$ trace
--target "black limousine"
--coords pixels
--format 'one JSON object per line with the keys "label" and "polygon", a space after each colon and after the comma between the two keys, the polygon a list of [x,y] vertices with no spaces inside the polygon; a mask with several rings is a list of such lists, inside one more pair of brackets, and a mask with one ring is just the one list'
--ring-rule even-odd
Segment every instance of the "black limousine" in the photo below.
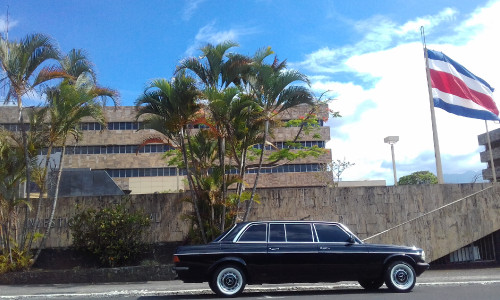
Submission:
{"label": "black limousine", "polygon": [[183,282],[208,282],[212,291],[223,297],[234,297],[241,294],[246,284],[312,282],[358,281],[363,288],[372,290],[377,289],[385,283],[390,290],[397,292],[410,292],[416,283],[416,278],[430,267],[425,261],[424,251],[420,248],[388,245],[365,244],[358,238],[343,224],[332,222],[310,221],[256,221],[239,223],[207,245],[179,246],[174,255],[175,271]]}

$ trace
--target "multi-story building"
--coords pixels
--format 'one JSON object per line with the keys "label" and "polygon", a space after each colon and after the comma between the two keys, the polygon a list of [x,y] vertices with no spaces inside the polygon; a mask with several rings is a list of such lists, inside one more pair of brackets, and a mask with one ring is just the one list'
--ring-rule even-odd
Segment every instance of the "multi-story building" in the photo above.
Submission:
{"label": "multi-story building", "polygon": [[[134,194],[175,191],[186,189],[183,173],[173,166],[169,166],[163,154],[171,147],[164,144],[149,144],[139,147],[147,139],[161,136],[157,132],[150,129],[142,129],[142,118],[136,119],[136,112],[135,107],[126,106],[122,107],[105,107],[105,113],[108,124],[107,128],[103,128],[91,118],[84,119],[80,125],[84,136],[77,141],[69,142],[64,158],[63,166],[67,169],[78,169],[105,170],[118,186],[123,190],[128,190]],[[263,169],[259,181],[258,187],[315,186],[324,185],[330,175],[324,169],[324,165],[331,161],[331,154],[329,150],[319,157],[309,157],[281,163],[279,166]],[[318,113],[320,127],[306,134],[301,134],[299,141],[304,146],[317,146],[323,149],[329,139],[330,131],[328,126],[324,126],[322,118],[329,118],[326,105],[322,111]],[[271,138],[276,148],[288,147],[284,143],[293,139],[298,131],[299,127],[279,127],[273,129]],[[18,130],[17,119],[17,107],[7,106],[0,106],[0,127],[13,131]],[[284,120],[296,119],[307,114],[309,110],[309,106],[300,106],[281,113],[280,118]],[[252,184],[255,178],[256,169],[249,169],[245,177],[248,184]],[[268,146],[268,150],[272,151],[272,147]]]}
{"label": "multi-story building", "polygon": [[[487,163],[487,168],[482,170],[482,175],[485,180],[493,181],[493,171],[487,137],[487,133],[484,133],[478,136],[478,144],[484,146],[485,150],[480,153],[480,158],[482,163]],[[500,181],[500,128],[494,130],[489,132],[491,144],[491,152],[493,159],[493,163],[495,167],[497,181]]]}

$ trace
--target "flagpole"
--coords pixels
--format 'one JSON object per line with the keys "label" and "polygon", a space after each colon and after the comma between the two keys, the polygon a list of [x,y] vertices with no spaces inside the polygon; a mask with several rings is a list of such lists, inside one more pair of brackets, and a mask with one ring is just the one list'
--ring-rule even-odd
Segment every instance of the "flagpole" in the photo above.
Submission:
{"label": "flagpole", "polygon": [[487,123],[487,120],[484,120],[485,122],[487,138],[488,147],[490,159],[490,164],[492,171],[493,182],[497,182],[496,172],[494,163],[492,150],[491,146],[491,142],[490,135]]}
{"label": "flagpole", "polygon": [[434,102],[432,94],[432,87],[430,77],[429,65],[428,60],[428,54],[426,46],[424,27],[421,25],[421,32],[422,40],[424,51],[426,68],[426,72],[428,89],[430,105],[431,119],[432,126],[434,147],[436,164],[437,179],[439,184],[443,184],[444,182],[442,168],[440,151],[438,135],[434,107]]}

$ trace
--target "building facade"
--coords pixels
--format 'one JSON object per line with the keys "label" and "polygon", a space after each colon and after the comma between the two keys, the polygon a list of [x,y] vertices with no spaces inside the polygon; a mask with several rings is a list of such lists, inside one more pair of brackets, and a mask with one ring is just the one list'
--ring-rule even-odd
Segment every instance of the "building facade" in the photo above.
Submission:
{"label": "building facade", "polygon": [[[487,163],[487,168],[482,170],[482,175],[485,180],[493,181],[493,171],[488,143],[487,133],[484,133],[478,136],[478,144],[485,147],[484,150],[480,154],[480,158],[482,163]],[[493,165],[495,166],[496,176],[497,181],[500,181],[500,128],[494,130],[489,132],[491,144],[491,152],[493,159]]]}
{"label": "building facade", "polygon": [[[142,194],[160,192],[173,192],[187,189],[185,178],[182,171],[168,164],[163,154],[172,147],[164,144],[150,144],[140,147],[144,141],[151,138],[160,137],[159,133],[150,129],[143,129],[142,118],[136,119],[136,108],[131,106],[105,107],[105,115],[108,123],[106,129],[90,118],[82,120],[80,127],[83,133],[83,137],[77,141],[70,141],[67,146],[63,165],[65,169],[79,169],[104,170],[122,190],[135,194]],[[259,179],[258,187],[285,187],[318,186],[325,185],[331,175],[324,170],[324,165],[331,162],[331,153],[329,150],[319,157],[310,157],[279,163],[281,165],[263,169]],[[319,127],[311,132],[301,134],[299,143],[307,147],[315,145],[324,149],[330,136],[330,129],[320,121]],[[299,131],[299,127],[278,127],[273,129],[270,140],[277,149],[287,147],[285,143],[292,140]],[[0,127],[12,131],[18,131],[17,118],[17,107],[3,106],[0,109]],[[306,106],[300,106],[281,113],[279,117],[284,121],[299,118],[306,115],[310,108]],[[256,168],[248,170],[245,176],[247,184],[252,185],[255,178]],[[329,118],[326,104],[318,115],[321,120]],[[267,146],[266,150],[273,151],[273,147]]]}

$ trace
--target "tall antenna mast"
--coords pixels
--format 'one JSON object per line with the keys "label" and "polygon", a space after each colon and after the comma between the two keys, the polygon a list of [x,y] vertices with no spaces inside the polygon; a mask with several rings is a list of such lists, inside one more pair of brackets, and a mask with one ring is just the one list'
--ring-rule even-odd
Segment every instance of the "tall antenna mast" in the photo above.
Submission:
{"label": "tall antenna mast", "polygon": [[6,22],[6,40],[8,40],[8,36],[9,24],[9,5],[7,5],[7,9]]}

